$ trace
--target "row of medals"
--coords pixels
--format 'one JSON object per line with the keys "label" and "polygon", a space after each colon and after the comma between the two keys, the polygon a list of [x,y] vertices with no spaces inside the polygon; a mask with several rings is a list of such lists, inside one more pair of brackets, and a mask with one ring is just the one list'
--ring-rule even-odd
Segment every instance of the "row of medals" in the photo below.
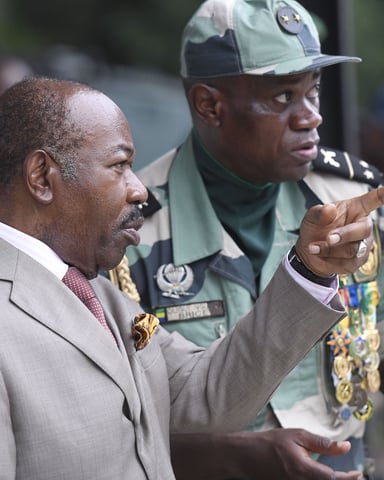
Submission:
{"label": "row of medals", "polygon": [[[371,305],[371,312],[363,313],[361,308],[348,308],[349,317],[334,327],[327,343],[331,349],[334,384],[335,388],[335,396],[341,407],[338,411],[338,420],[347,421],[352,415],[359,420],[364,421],[368,420],[373,415],[373,403],[368,397],[368,392],[377,392],[380,387],[380,374],[378,370],[380,362],[380,357],[378,352],[380,344],[380,336],[376,326],[376,320],[375,315],[376,305]],[[344,287],[340,292],[342,296],[348,291],[348,287]]]}

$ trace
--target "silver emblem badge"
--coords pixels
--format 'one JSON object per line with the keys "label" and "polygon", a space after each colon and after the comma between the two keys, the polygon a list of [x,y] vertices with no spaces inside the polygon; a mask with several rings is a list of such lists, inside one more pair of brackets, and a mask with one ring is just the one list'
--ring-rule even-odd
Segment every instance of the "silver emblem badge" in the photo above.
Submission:
{"label": "silver emblem badge", "polygon": [[160,265],[154,278],[155,278],[158,286],[161,291],[163,296],[177,299],[183,296],[193,295],[194,294],[187,291],[193,283],[194,277],[192,269],[187,265],[176,266],[172,263]]}

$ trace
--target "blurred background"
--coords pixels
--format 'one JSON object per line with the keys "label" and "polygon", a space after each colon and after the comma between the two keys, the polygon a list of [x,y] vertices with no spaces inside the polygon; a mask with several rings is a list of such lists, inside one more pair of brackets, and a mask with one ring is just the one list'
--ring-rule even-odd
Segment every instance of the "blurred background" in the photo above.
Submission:
{"label": "blurred background", "polygon": [[[169,0],[162,2],[151,0],[71,0],[56,2],[49,0],[0,0],[0,91],[29,72],[82,81],[102,90],[117,102],[128,117],[137,149],[136,170],[182,141],[190,126],[189,114],[178,76],[179,64],[179,42],[183,26],[191,14],[201,4],[199,0]],[[324,69],[321,110],[326,120],[320,130],[323,146],[344,149],[361,156],[384,171],[384,57],[382,50],[384,43],[383,19],[384,15],[384,0],[304,0],[300,2],[313,13],[321,34],[324,52],[355,55],[364,59],[361,64],[344,64]],[[382,398],[379,394],[376,400],[376,412],[368,427],[369,453],[377,460],[377,480],[384,480],[384,410]]]}
{"label": "blurred background", "polygon": [[[23,71],[23,65],[10,65],[9,55],[24,61],[36,73],[79,80],[97,87],[112,97],[123,108],[129,119],[137,147],[136,169],[140,167],[175,145],[182,139],[189,127],[189,115],[178,78],[179,60],[179,41],[183,26],[191,14],[201,4],[200,0],[169,0],[162,2],[154,0],[69,0],[58,2],[47,0],[0,0],[0,86],[9,82]],[[324,52],[359,55],[364,59],[362,64],[329,67],[324,71],[322,110],[327,122],[321,127],[322,143],[330,147],[346,149],[353,153],[381,159],[384,118],[384,58],[380,48],[383,42],[382,23],[384,12],[384,0],[302,0],[303,4],[314,14],[321,33]]]}

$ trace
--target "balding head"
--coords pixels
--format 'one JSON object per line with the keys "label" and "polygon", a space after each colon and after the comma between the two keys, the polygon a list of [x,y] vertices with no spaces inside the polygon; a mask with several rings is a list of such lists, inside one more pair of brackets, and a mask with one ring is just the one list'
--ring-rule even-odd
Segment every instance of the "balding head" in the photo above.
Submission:
{"label": "balding head", "polygon": [[0,184],[2,188],[6,188],[16,176],[21,174],[23,163],[28,153],[39,148],[44,149],[51,154],[53,158],[58,159],[65,177],[74,179],[76,175],[76,166],[72,154],[83,140],[81,134],[71,120],[69,113],[68,99],[80,91],[94,91],[91,87],[75,82],[33,77],[21,81],[6,90],[0,97]]}
{"label": "balding head", "polygon": [[147,199],[147,191],[131,169],[135,154],[134,144],[127,119],[119,107],[109,98],[101,92],[79,83],[41,78],[31,78],[14,85],[0,97],[0,178],[0,221],[44,242],[65,262],[76,266],[91,279],[99,269],[108,270],[120,262],[127,246],[140,240],[136,231],[143,221],[137,205]]}

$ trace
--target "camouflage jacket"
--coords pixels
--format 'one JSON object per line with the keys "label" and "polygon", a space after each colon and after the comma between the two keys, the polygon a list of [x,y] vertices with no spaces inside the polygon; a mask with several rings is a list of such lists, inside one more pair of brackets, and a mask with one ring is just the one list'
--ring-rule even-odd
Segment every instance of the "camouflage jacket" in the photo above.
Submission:
{"label": "camouflage jacket", "polygon": [[[249,260],[223,228],[214,211],[195,162],[190,136],[181,148],[170,152],[138,173],[150,193],[148,205],[145,209],[146,220],[141,231],[141,244],[127,250],[132,277],[138,288],[143,308],[156,314],[165,327],[171,331],[176,330],[195,343],[205,346],[226,333],[252,306],[257,296],[251,264]],[[281,184],[276,206],[276,227],[273,246],[261,272],[260,289],[264,289],[284,256],[296,241],[301,221],[307,209],[315,203],[333,201],[362,194],[380,182],[380,175],[374,168],[344,153],[319,147],[319,157],[314,162],[314,170],[301,182],[285,182]],[[364,423],[352,415],[341,418],[340,408],[348,406],[347,401],[340,405],[334,398],[335,388],[332,384],[332,368],[327,337],[323,343],[316,346],[290,374],[271,398],[270,405],[274,414],[271,418],[283,427],[301,427],[334,439],[344,440],[352,436],[361,437],[364,430]],[[249,428],[256,429],[276,426],[263,412]],[[381,248],[377,248],[374,268],[370,280],[374,279],[381,270]],[[357,283],[351,276],[347,282]]]}

